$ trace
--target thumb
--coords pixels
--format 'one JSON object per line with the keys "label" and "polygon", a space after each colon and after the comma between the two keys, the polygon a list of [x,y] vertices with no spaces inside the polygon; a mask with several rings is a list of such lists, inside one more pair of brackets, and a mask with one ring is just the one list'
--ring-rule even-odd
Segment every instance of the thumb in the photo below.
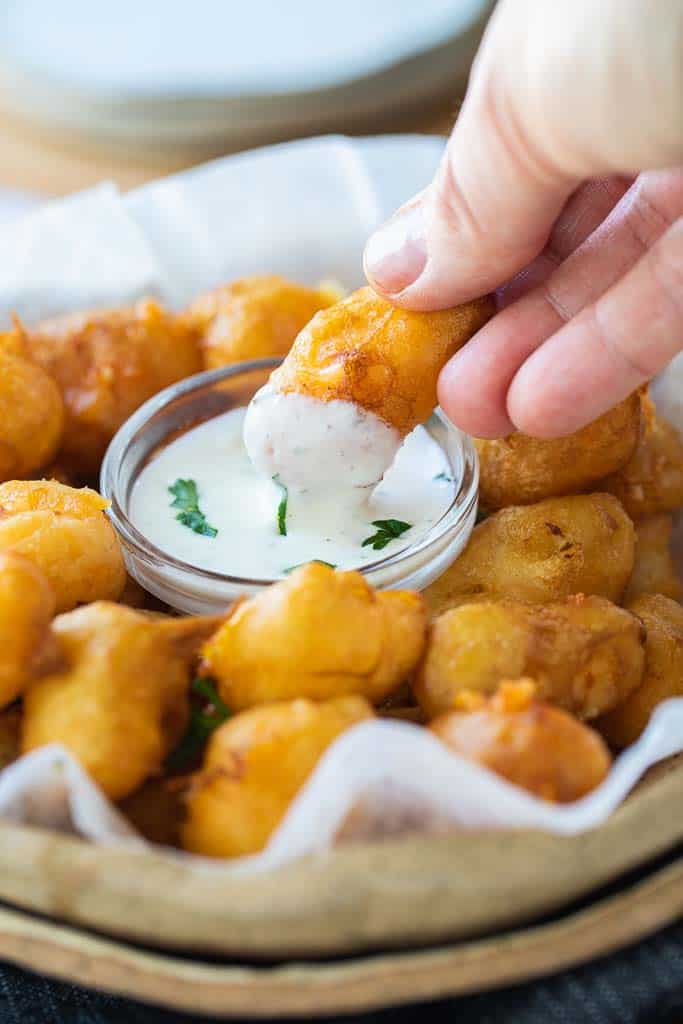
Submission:
{"label": "thumb", "polygon": [[501,0],[490,22],[473,69],[464,104],[433,182],[400,210],[370,238],[365,253],[365,272],[374,288],[399,305],[418,310],[441,308],[463,302],[498,287],[539,254],[561,209],[581,180],[598,175],[636,172],[647,166],[667,165],[683,146],[679,84],[680,63],[676,40],[680,43],[683,5],[663,0],[671,19],[654,18],[646,0],[552,0]]}

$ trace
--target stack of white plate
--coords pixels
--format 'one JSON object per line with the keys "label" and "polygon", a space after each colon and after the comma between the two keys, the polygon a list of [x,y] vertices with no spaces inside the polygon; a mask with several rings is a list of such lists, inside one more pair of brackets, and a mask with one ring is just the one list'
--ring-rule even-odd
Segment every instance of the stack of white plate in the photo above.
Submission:
{"label": "stack of white plate", "polygon": [[141,146],[244,145],[293,134],[367,123],[375,117],[395,115],[463,82],[493,0],[348,0],[334,5],[325,0],[79,0],[4,0],[0,21],[0,59],[2,67],[2,102],[6,108],[56,132]]}

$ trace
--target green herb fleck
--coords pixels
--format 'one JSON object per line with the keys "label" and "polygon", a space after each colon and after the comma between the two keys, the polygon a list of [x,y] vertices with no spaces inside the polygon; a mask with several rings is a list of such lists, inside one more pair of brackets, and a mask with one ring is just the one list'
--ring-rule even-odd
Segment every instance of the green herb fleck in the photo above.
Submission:
{"label": "green herb fleck", "polygon": [[288,501],[288,488],[281,480],[278,473],[272,479],[282,491],[282,496],[277,509],[277,519],[278,531],[281,536],[287,536],[287,528],[286,521]]}
{"label": "green herb fleck", "polygon": [[433,479],[435,481],[442,481],[452,483],[453,481],[453,477],[442,471],[436,475]]}
{"label": "green herb fleck", "polygon": [[302,566],[315,563],[328,567],[332,569],[336,569],[337,565],[321,559],[311,559],[311,560],[293,565],[283,569],[283,574],[288,575],[290,574]]}
{"label": "green herb fleck", "polygon": [[195,480],[178,478],[167,490],[175,497],[170,507],[180,509],[175,518],[183,525],[191,529],[197,534],[214,538],[219,531],[207,523],[204,513],[199,509],[199,500],[197,486]]}
{"label": "green herb fleck", "polygon": [[407,523],[394,519],[373,521],[372,525],[377,527],[377,532],[365,539],[362,543],[363,547],[370,545],[375,550],[381,550],[385,547],[393,540],[397,539],[404,533],[412,527],[412,524]]}
{"label": "green herb fleck", "polygon": [[229,710],[216,691],[213,681],[205,676],[194,680],[190,688],[190,711],[187,729],[179,744],[166,760],[166,769],[172,773],[178,773],[185,770],[196,762],[211,734],[231,715]]}

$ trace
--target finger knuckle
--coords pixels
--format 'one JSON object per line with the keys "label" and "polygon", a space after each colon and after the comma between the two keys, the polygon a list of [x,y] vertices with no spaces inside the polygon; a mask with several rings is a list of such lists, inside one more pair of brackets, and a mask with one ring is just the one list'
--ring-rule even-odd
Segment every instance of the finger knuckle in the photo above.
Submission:
{"label": "finger knuckle", "polygon": [[453,231],[466,229],[468,235],[475,240],[485,243],[488,236],[487,227],[480,217],[475,207],[469,200],[466,189],[461,183],[452,148],[449,148],[443,167],[440,184],[435,193],[436,215]]}
{"label": "finger knuckle", "polygon": [[651,379],[659,368],[654,359],[654,354],[644,345],[634,346],[632,337],[618,328],[613,317],[605,317],[602,313],[600,303],[590,310],[592,322],[590,327],[597,344],[603,348],[619,375],[625,371],[641,382]]}
{"label": "finger knuckle", "polygon": [[672,322],[683,332],[683,216],[672,227],[658,245],[652,248],[649,255],[650,268],[658,290],[668,307]]}
{"label": "finger knuckle", "polygon": [[660,189],[654,181],[646,176],[642,176],[634,185],[626,197],[625,224],[642,252],[646,251],[666,231],[672,220]]}

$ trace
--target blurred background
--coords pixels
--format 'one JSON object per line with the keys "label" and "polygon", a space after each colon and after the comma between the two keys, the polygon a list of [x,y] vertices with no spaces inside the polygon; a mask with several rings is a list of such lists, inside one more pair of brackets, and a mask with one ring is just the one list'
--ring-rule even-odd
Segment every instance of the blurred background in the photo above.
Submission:
{"label": "blurred background", "polygon": [[42,197],[65,194],[108,179],[125,189],[218,155],[296,137],[327,132],[358,134],[404,131],[447,132],[463,95],[469,67],[494,0],[347,0],[334,5],[322,0],[101,0],[2,0],[0,12],[0,215],[8,216]]}

